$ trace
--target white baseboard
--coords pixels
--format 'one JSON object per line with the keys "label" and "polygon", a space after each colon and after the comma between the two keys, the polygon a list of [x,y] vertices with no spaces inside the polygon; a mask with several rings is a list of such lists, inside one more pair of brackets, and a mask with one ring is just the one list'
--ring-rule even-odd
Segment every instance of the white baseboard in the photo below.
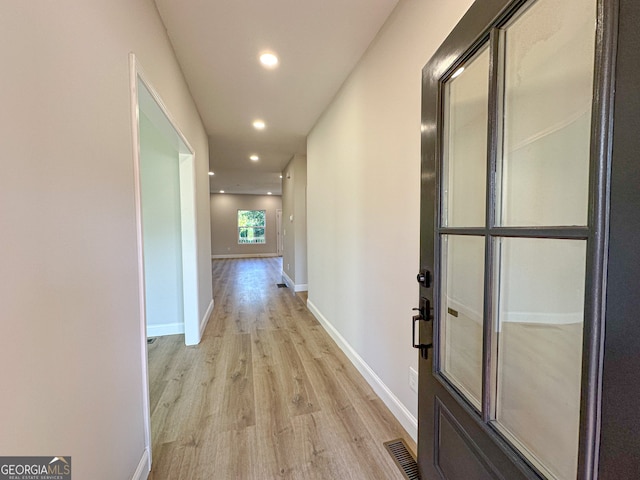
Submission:
{"label": "white baseboard", "polygon": [[276,257],[281,256],[276,253],[258,253],[254,254],[227,254],[211,255],[211,259],[222,259],[243,258],[265,258]]}
{"label": "white baseboard", "polygon": [[283,282],[288,285],[286,286],[292,290],[292,292],[308,291],[308,284],[295,284],[287,274],[283,271],[281,272],[283,281]]}
{"label": "white baseboard", "polygon": [[204,315],[200,322],[200,338],[202,338],[205,329],[207,325],[214,308],[214,299],[212,299],[207,310]]}
{"label": "white baseboard", "polygon": [[131,480],[147,480],[151,468],[149,451],[146,448],[143,453],[138,466]]}
{"label": "white baseboard", "polygon": [[171,335],[180,334],[184,334],[185,330],[184,323],[170,323],[172,324],[151,325],[147,325],[147,337],[153,337]]}
{"label": "white baseboard", "polygon": [[310,311],[316,318],[350,360],[376,393],[390,410],[413,439],[417,443],[417,420],[380,378],[335,328],[324,316],[312,302],[308,299],[307,304]]}

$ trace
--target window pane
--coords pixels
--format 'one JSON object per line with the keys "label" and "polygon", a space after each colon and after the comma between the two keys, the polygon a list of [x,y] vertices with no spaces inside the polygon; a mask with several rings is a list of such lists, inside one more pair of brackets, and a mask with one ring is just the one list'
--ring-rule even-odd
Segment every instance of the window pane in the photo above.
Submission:
{"label": "window pane", "polygon": [[266,242],[265,232],[266,216],[266,210],[238,210],[238,244],[265,244]]}
{"label": "window pane", "polygon": [[502,159],[499,163],[498,187],[501,191],[497,215],[498,223],[508,226],[553,226],[587,225],[590,133],[596,20],[596,0],[538,0],[504,30],[504,126]]}
{"label": "window pane", "polygon": [[263,210],[238,210],[238,227],[251,226],[265,226],[265,222],[266,212]]}
{"label": "window pane", "polygon": [[445,235],[442,241],[442,290],[440,314],[441,348],[441,371],[477,408],[481,409],[482,379],[484,262],[485,241],[483,237]]}
{"label": "window pane", "polygon": [[247,227],[239,227],[239,234],[238,243],[245,244],[262,244],[266,243],[265,232],[265,228]]}
{"label": "window pane", "polygon": [[584,300],[586,253],[586,241],[575,240],[504,238],[497,240],[496,252],[498,287],[496,330],[497,336],[497,358],[495,418],[500,431],[549,478],[575,480],[577,472]]}
{"label": "window pane", "polygon": [[488,98],[489,84],[489,49],[485,47],[467,64],[461,74],[450,80],[445,85],[444,124],[444,161],[442,202],[443,206],[443,224],[447,226],[470,227],[485,226],[485,207],[487,148]]}

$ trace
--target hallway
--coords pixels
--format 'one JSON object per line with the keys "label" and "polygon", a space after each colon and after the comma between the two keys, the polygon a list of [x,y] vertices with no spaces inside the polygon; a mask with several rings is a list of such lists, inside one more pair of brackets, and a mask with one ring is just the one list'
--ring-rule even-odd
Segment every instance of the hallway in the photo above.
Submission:
{"label": "hallway", "polygon": [[153,455],[151,480],[180,479],[371,479],[403,479],[382,443],[402,436],[415,452],[415,444],[298,297],[286,288],[280,288],[281,258],[254,259],[214,260],[212,265],[215,308],[200,345],[185,348],[183,336],[159,337],[149,347],[149,362]]}

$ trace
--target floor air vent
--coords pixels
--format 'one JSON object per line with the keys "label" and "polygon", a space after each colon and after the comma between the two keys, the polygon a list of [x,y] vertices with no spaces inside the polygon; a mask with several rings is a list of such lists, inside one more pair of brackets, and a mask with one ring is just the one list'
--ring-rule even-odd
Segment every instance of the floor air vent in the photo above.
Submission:
{"label": "floor air vent", "polygon": [[287,285],[284,283],[278,283],[277,286],[279,288],[287,288]]}
{"label": "floor air vent", "polygon": [[416,461],[403,439],[398,439],[383,443],[384,446],[390,454],[394,461],[401,471],[407,480],[419,480],[420,478]]}

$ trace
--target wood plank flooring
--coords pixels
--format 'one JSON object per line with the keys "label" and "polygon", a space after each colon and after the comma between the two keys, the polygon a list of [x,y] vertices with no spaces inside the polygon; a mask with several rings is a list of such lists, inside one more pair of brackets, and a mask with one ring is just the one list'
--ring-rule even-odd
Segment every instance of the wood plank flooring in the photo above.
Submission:
{"label": "wood plank flooring", "polygon": [[185,348],[183,335],[159,337],[149,347],[149,361],[153,462],[150,480],[201,479],[249,479],[386,480],[403,478],[382,445],[386,441],[402,436],[415,453],[415,444],[341,351],[307,309],[301,298],[285,288],[276,288],[280,282],[281,258],[254,259],[213,260],[213,269],[215,308],[200,345]]}

